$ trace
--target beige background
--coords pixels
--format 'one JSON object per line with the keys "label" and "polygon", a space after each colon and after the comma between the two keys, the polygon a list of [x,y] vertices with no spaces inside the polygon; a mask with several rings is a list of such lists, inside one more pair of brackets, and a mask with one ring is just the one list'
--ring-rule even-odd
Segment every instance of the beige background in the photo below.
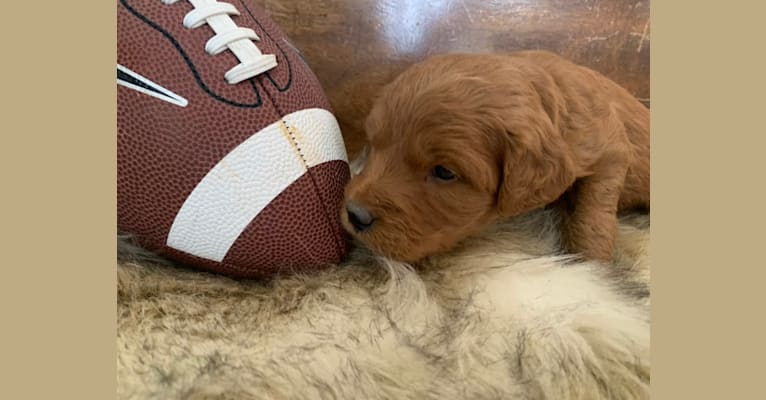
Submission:
{"label": "beige background", "polygon": [[114,399],[116,383],[115,338],[116,127],[115,40],[116,4],[110,1],[60,2],[23,1],[4,4],[0,38],[2,52],[0,66],[1,91],[3,99],[0,138],[0,214],[2,261],[0,265],[0,399]]}
{"label": "beige background", "polygon": [[[7,3],[2,26],[2,132],[0,142],[1,213],[3,264],[0,294],[2,380],[0,398],[113,399],[115,382],[115,272],[115,3],[103,2]],[[702,2],[657,2],[652,4],[652,123],[653,207],[652,211],[653,307],[653,386],[656,399],[701,399],[754,398],[761,394],[764,352],[764,262],[756,257],[765,249],[763,227],[764,116],[765,64],[763,57],[763,11],[729,2],[712,7]]]}
{"label": "beige background", "polygon": [[764,260],[757,256],[766,249],[763,232],[765,135],[763,123],[765,80],[763,6],[743,6],[744,2],[687,2],[684,7],[678,2],[653,2],[652,7],[652,58],[651,75],[652,109],[652,276],[653,327],[652,338],[652,385],[657,399],[741,399],[762,397],[764,346]]}

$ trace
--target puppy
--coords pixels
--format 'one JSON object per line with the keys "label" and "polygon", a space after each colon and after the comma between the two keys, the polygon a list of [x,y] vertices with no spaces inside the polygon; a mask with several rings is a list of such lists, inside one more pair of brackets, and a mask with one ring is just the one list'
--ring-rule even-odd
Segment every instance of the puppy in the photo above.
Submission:
{"label": "puppy", "polygon": [[397,260],[413,262],[432,254],[448,250],[461,240],[478,232],[492,222],[553,204],[562,211],[562,239],[567,251],[597,260],[610,261],[613,253],[618,211],[649,207],[649,110],[620,86],[596,72],[544,51],[526,51],[510,54],[452,54],[433,57],[409,68],[382,90],[365,122],[368,147],[365,165],[347,186],[341,216],[345,228],[356,238],[376,252]]}

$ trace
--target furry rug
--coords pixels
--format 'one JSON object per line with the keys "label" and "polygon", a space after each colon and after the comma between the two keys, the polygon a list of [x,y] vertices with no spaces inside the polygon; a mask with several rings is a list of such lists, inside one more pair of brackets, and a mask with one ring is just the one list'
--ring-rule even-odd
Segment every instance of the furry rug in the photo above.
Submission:
{"label": "furry rug", "polygon": [[118,272],[118,334],[117,338],[118,394],[121,399],[637,399],[649,398],[649,216],[632,216],[621,221],[614,265],[598,265],[553,254],[558,245],[555,214],[542,210],[516,219],[465,243],[451,254],[429,259],[416,269],[372,256],[363,249],[356,249],[345,264],[308,276],[284,276],[269,282],[239,281],[173,267],[122,244]]}

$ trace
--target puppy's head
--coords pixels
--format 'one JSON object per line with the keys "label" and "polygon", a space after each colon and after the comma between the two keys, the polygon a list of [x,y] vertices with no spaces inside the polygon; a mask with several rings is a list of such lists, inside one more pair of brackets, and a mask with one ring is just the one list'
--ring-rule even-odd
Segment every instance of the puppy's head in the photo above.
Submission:
{"label": "puppy's head", "polygon": [[562,143],[549,143],[548,137],[556,136],[554,124],[547,112],[535,87],[522,79],[517,69],[506,65],[498,72],[497,60],[486,60],[457,56],[434,57],[410,68],[384,89],[369,114],[365,126],[368,144],[363,167],[347,186],[341,215],[345,228],[358,239],[376,252],[395,259],[412,262],[431,254],[448,250],[462,239],[479,231],[499,216],[516,215],[554,200],[568,185],[571,163]]}

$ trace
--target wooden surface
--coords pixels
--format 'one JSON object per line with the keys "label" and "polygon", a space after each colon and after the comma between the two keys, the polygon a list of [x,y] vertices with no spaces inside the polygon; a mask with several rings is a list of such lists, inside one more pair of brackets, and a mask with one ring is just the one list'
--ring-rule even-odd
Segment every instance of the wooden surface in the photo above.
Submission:
{"label": "wooden surface", "polygon": [[623,86],[648,106],[649,98],[649,1],[593,0],[577,1],[571,0],[301,0],[250,0],[265,7],[301,51],[325,88],[342,128],[351,156],[361,148],[363,121],[378,90],[409,65],[434,54],[450,52],[503,52],[527,49],[544,49],[554,51],[604,74]]}

